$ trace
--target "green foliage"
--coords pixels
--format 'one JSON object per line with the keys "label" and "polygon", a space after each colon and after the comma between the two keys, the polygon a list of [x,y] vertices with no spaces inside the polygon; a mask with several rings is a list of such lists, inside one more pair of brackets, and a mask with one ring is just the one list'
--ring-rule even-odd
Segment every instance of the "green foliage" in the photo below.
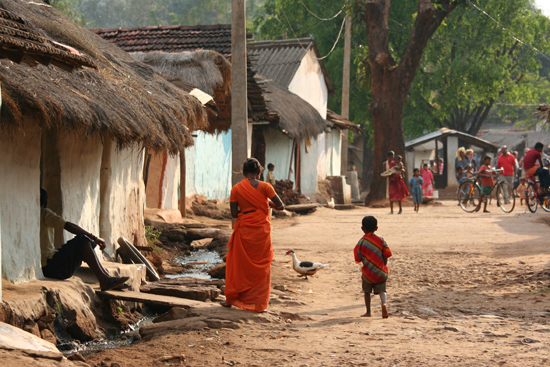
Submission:
{"label": "green foliage", "polygon": [[[350,2],[345,0],[266,0],[264,5],[260,7],[259,14],[254,20],[252,29],[256,34],[256,38],[261,40],[274,39],[312,37],[315,41],[322,57],[328,54],[337,40],[345,14],[350,9]],[[370,91],[368,87],[369,78],[365,76],[365,71],[369,69],[366,61],[366,31],[360,20],[352,20],[352,45],[350,75],[350,120],[363,126],[368,133],[370,116],[367,106]],[[342,77],[344,40],[344,32],[343,30],[334,50],[329,56],[322,60],[336,91],[329,99],[328,108],[338,113],[341,111]],[[344,8],[344,10],[340,15],[331,20],[319,20],[312,13],[321,18],[331,18]]]}
{"label": "green foliage", "polygon": [[[499,109],[500,114],[518,113],[517,107],[526,104],[535,104],[547,100],[550,92],[548,77],[542,74],[541,56],[532,46],[548,54],[550,50],[547,31],[550,26],[550,21],[532,8],[530,0],[479,0],[476,4],[494,19],[490,18],[473,6],[457,8],[447,19],[446,24],[438,29],[425,51],[406,108],[411,121],[424,121],[426,126],[438,127],[446,126],[476,135],[484,120],[482,113],[487,113],[487,117],[495,105],[500,104],[508,107]],[[413,135],[421,133],[412,131],[406,117],[404,123],[407,131]]]}
{"label": "green foliage", "polygon": [[[231,0],[63,0],[78,2],[78,9],[90,22],[90,28],[110,28],[167,25],[227,24],[231,23]],[[263,4],[264,0],[246,0],[246,10],[250,23],[257,12],[259,7]]]}
{"label": "green foliage", "polygon": [[159,254],[162,252],[160,248],[159,249],[156,243],[162,234],[162,231],[152,226],[145,226],[145,234],[146,240],[148,244],[153,250],[155,253]]}
{"label": "green foliage", "polygon": [[85,18],[78,8],[78,0],[50,0],[50,4],[74,22],[84,27],[88,24]]}

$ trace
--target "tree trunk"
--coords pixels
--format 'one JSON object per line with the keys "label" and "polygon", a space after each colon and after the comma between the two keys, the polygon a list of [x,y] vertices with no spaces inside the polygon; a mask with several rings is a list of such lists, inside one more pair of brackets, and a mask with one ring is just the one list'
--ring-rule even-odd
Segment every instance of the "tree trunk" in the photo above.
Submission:
{"label": "tree trunk", "polygon": [[372,82],[373,94],[374,99],[369,106],[373,121],[374,134],[373,135],[374,146],[373,153],[373,173],[369,195],[367,197],[367,203],[373,200],[381,199],[385,197],[386,187],[386,179],[380,176],[383,170],[382,163],[385,161],[387,152],[391,150],[397,155],[401,155],[405,161],[404,139],[402,121],[404,104],[406,95],[402,95],[403,90],[399,73],[395,70],[387,72],[380,77],[380,74],[376,76],[373,74]]}
{"label": "tree trunk", "polygon": [[404,141],[402,120],[404,104],[420,62],[424,50],[428,41],[447,15],[456,7],[457,2],[452,0],[442,0],[437,3],[437,10],[430,0],[418,0],[418,10],[414,27],[407,45],[401,57],[399,64],[393,59],[392,52],[389,47],[389,30],[388,23],[391,0],[365,0],[363,19],[367,27],[372,93],[373,99],[369,106],[373,120],[374,135],[373,164],[373,175],[370,191],[365,201],[366,206],[373,200],[385,198],[385,180],[380,175],[387,151],[392,150],[405,158]]}

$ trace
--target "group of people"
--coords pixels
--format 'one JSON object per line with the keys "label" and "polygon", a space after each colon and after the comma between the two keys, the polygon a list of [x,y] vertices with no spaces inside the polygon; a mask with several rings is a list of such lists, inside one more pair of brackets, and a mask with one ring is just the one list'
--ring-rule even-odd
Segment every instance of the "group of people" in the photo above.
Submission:
{"label": "group of people", "polygon": [[[267,308],[270,294],[271,282],[270,272],[273,255],[269,209],[284,210],[284,204],[271,184],[260,180],[263,168],[257,159],[249,158],[244,162],[242,172],[245,178],[232,188],[230,199],[231,216],[236,219],[228,246],[226,269],[225,301],[220,304],[225,307],[236,307],[260,313]],[[105,241],[80,227],[67,221],[47,208],[47,193],[41,189],[41,234],[42,268],[45,276],[58,279],[66,279],[72,276],[84,260],[98,278],[102,290],[126,288],[127,277],[113,277],[102,266],[94,250],[96,243],[102,250],[105,246]],[[366,312],[363,316],[371,316],[371,292],[380,295],[383,318],[389,317],[386,305],[386,282],[389,272],[386,261],[392,254],[385,241],[373,233],[378,229],[376,217],[366,216],[362,222],[363,236],[354,249],[355,262],[362,263],[362,278]],[[409,194],[402,176],[404,169],[401,156],[389,150],[382,175],[388,178],[387,192],[393,215],[393,202],[399,203],[399,214],[403,213],[401,203]],[[534,148],[527,151],[522,161],[525,175],[538,175],[543,190],[548,190],[550,183],[548,169],[543,162],[543,143],[536,143]],[[424,193],[433,192],[433,173],[427,163],[421,169],[415,168],[409,181],[416,213]],[[495,165],[503,169],[503,179],[512,180],[517,174],[517,160],[503,145]],[[489,195],[493,184],[493,175],[490,156],[485,156],[477,174],[481,177],[482,195]],[[53,245],[53,232],[55,228],[67,230],[77,236],[58,249]],[[462,147],[457,153],[457,162],[467,173],[472,172],[474,159]],[[268,181],[274,181],[272,177],[274,166],[269,164]]]}
{"label": "group of people", "polygon": [[548,169],[549,161],[544,159],[544,144],[538,141],[532,149],[526,148],[523,156],[518,163],[517,156],[517,152],[511,151],[504,145],[498,149],[497,153],[493,159],[487,155],[483,157],[483,162],[479,163],[474,159],[472,150],[467,150],[462,147],[457,150],[457,156],[455,160],[456,170],[456,178],[459,185],[466,180],[475,177],[476,171],[481,183],[481,193],[480,202],[484,202],[484,212],[488,212],[486,208],[487,202],[486,198],[490,197],[494,183],[495,169],[501,170],[499,180],[505,181],[514,189],[516,195],[520,196],[520,206],[525,198],[526,181],[525,177],[534,176],[538,176],[541,186],[543,192],[547,191],[550,184],[550,177]]}
{"label": "group of people", "polygon": [[[390,203],[390,214],[394,213],[394,203],[398,203],[399,209],[398,214],[402,214],[402,201],[406,199],[409,194],[409,191],[403,179],[404,169],[401,155],[397,155],[392,151],[388,151],[386,155],[386,160],[383,164],[383,169],[382,176],[387,177],[386,196]],[[420,205],[423,200],[423,196],[433,196],[434,186],[435,185],[433,173],[426,162],[421,169],[417,168],[413,168],[413,174],[409,181],[409,185],[414,205],[414,211],[418,213]]]}

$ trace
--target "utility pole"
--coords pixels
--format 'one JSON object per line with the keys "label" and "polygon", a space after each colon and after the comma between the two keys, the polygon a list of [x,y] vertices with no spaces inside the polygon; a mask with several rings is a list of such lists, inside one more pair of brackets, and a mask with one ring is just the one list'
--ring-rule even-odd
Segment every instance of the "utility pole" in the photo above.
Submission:
{"label": "utility pole", "polygon": [[241,172],[243,163],[247,157],[248,141],[247,76],[246,45],[246,14],[245,10],[246,0],[232,0],[232,30],[231,34],[232,50],[231,54],[232,74],[232,94],[231,98],[232,116],[231,126],[232,142],[232,186],[241,181],[243,177]]}
{"label": "utility pole", "polygon": [[[343,70],[342,93],[341,115],[348,120],[349,117],[349,100],[350,78],[350,64],[351,42],[351,18],[349,14],[347,14],[345,20],[345,30],[344,51]],[[341,174],[345,175],[347,170],[348,162],[348,130],[344,130],[341,149]]]}

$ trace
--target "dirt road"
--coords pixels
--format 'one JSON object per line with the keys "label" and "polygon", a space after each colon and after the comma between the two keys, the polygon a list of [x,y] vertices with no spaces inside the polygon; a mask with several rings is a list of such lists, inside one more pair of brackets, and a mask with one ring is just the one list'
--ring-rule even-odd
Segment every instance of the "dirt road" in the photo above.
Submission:
{"label": "dirt road", "polygon": [[[435,206],[422,206],[418,215],[409,207],[400,215],[388,215],[388,209],[359,208],[345,212],[322,208],[313,214],[286,220],[274,220],[273,236],[275,257],[272,268],[272,295],[269,309],[255,321],[241,324],[239,329],[211,329],[164,336],[130,346],[86,356],[89,364],[118,362],[121,366],[165,366],[157,359],[169,355],[185,355],[185,365],[194,366],[513,366],[540,366],[550,364],[550,213],[529,214],[521,207],[506,215],[493,205],[491,214],[466,214],[451,201]],[[379,221],[379,232],[394,252],[389,264],[388,299],[389,319],[382,319],[378,299],[373,300],[373,318],[359,317],[365,312],[360,279],[360,266],[354,263],[352,250],[361,235],[360,222],[364,215],[375,215]],[[295,275],[285,251],[293,249],[300,259],[331,264],[307,281]],[[233,309],[227,312],[245,312]]]}

